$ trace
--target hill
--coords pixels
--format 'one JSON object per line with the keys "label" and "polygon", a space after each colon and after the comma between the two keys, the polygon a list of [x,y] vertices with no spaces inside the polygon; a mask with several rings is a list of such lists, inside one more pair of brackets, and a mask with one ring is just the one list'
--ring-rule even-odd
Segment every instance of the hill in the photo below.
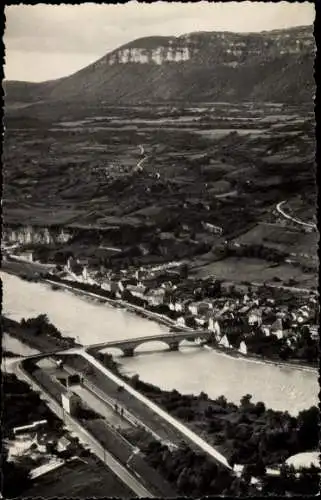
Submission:
{"label": "hill", "polygon": [[247,101],[286,102],[312,102],[315,86],[313,72],[315,46],[312,26],[295,28],[267,32],[243,34],[226,32],[198,32],[175,37],[149,37],[135,40],[109,53],[94,63],[67,77],[41,83],[10,81],[4,82],[7,105],[49,102],[83,102],[94,105],[98,103],[113,104],[124,104],[185,102],[206,102],[217,101],[232,102]]}

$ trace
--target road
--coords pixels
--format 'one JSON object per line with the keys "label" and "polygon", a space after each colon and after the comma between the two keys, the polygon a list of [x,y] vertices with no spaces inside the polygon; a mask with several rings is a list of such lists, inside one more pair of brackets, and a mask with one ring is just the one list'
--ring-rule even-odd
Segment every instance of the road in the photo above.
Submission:
{"label": "road", "polygon": [[[144,156],[143,158],[139,160],[139,161],[134,169],[134,171],[139,170],[143,169],[142,168],[143,163],[147,160],[148,156]],[[144,147],[143,145],[139,145],[139,148],[142,155],[144,155],[145,152]]]}
{"label": "road", "polygon": [[101,445],[98,441],[92,437],[90,433],[83,428],[78,421],[65,412],[53,398],[25,372],[18,362],[15,366],[15,372],[19,379],[23,380],[36,392],[40,391],[49,407],[57,416],[63,420],[67,428],[72,431],[75,432],[81,442],[89,447],[91,451],[109,467],[121,480],[125,484],[139,497],[154,498],[154,496],[120,463],[105,449]]}
{"label": "road", "polygon": [[286,200],[279,202],[276,207],[277,211],[284,217],[287,219],[300,225],[314,229],[318,229],[316,225],[311,223],[307,223],[298,219],[293,217],[285,212],[281,207],[286,203]]}
{"label": "road", "polygon": [[278,284],[268,283],[268,284],[256,282],[252,282],[252,285],[257,287],[266,286],[269,288],[276,288],[284,290],[286,290],[294,292],[305,293],[309,294],[318,295],[318,291],[311,288],[303,288]]}
{"label": "road", "polygon": [[232,190],[234,191],[230,191],[225,193],[215,195],[215,198],[219,199],[223,199],[227,197],[234,196],[238,194],[237,190]]}
{"label": "road", "polygon": [[128,393],[132,395],[173,427],[200,449],[212,457],[227,469],[231,470],[231,467],[226,458],[196,434],[180,422],[147,398],[134,389],[128,384],[121,379],[106,368],[93,357],[85,351],[80,354],[82,356],[111,380],[119,386],[122,386]]}

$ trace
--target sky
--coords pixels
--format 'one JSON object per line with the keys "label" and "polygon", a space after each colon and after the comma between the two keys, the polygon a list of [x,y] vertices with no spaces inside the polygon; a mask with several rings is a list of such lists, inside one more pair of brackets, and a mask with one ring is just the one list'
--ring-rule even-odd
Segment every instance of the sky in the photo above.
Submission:
{"label": "sky", "polygon": [[6,53],[5,78],[10,80],[43,81],[69,75],[93,62],[118,47],[140,37],[157,35],[174,36],[197,31],[219,31],[254,32],[313,24],[315,15],[314,3],[310,2],[299,3],[279,2],[273,3],[251,2],[242,2],[212,3],[203,1],[195,3],[164,2],[160,1],[150,4],[131,1],[124,4],[100,5],[89,3],[78,5],[48,5],[42,4],[9,6],[5,7],[6,25],[4,40]]}

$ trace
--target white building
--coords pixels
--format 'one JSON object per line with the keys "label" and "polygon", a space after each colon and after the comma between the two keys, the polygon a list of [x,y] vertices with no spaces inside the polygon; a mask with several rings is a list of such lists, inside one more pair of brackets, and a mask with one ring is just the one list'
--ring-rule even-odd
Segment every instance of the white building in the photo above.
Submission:
{"label": "white building", "polygon": [[245,342],[243,340],[240,344],[239,349],[238,349],[240,353],[246,355],[247,353],[247,347]]}
{"label": "white building", "polygon": [[230,348],[231,346],[228,340],[226,335],[225,335],[220,339],[219,344],[220,345],[227,348]]}
{"label": "white building", "polygon": [[188,305],[188,309],[192,315],[196,316],[198,313],[198,304],[196,303],[192,303]]}
{"label": "white building", "polygon": [[215,334],[220,336],[221,332],[220,330],[220,326],[217,320],[212,317],[209,318],[208,330],[213,331]]}
{"label": "white building", "polygon": [[279,339],[283,338],[284,334],[283,333],[283,329],[282,320],[279,318],[272,324],[270,332],[277,336],[278,340]]}
{"label": "white building", "polygon": [[82,275],[84,282],[87,282],[88,280],[88,273],[87,266],[84,266],[83,268]]}
{"label": "white building", "polygon": [[176,322],[179,326],[184,326],[186,325],[185,320],[186,319],[182,316],[178,318]]}
{"label": "white building", "polygon": [[174,304],[174,308],[176,312],[183,312],[184,308],[183,304],[181,302],[177,302]]}
{"label": "white building", "polygon": [[68,393],[62,393],[62,406],[64,410],[65,411],[69,414],[71,415],[75,415],[80,404],[80,397],[76,394],[70,391],[66,392]]}
{"label": "white building", "polygon": [[262,316],[261,312],[257,309],[253,309],[253,310],[249,312],[248,319],[249,326],[250,325],[259,325],[259,327],[262,323]]}
{"label": "white building", "polygon": [[154,290],[147,295],[146,297],[148,301],[149,305],[156,306],[163,304],[165,291],[163,290],[165,289],[156,289],[158,290]]}

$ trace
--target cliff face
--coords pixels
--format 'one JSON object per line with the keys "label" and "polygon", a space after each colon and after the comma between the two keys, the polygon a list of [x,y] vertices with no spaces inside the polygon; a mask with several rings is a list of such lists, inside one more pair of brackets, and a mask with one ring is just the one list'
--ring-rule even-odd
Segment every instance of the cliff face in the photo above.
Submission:
{"label": "cliff face", "polygon": [[292,101],[312,101],[315,87],[313,73],[315,46],[312,27],[302,27],[285,30],[280,30],[255,34],[242,34],[219,32],[198,32],[176,37],[149,37],[136,40],[109,53],[91,65],[68,77],[41,84],[29,84],[25,82],[5,82],[6,102],[20,101],[24,102],[47,101],[76,101],[136,104],[141,102],[192,101],[220,100],[224,101],[243,100]]}
{"label": "cliff face", "polygon": [[45,227],[23,226],[16,226],[12,227],[5,227],[3,230],[3,240],[11,243],[28,244],[40,244],[63,243],[68,241],[72,236],[70,232],[63,229],[49,229]]}
{"label": "cliff face", "polygon": [[314,54],[315,47],[312,30],[308,28],[297,28],[292,30],[281,30],[258,34],[240,34],[219,32],[209,33],[192,33],[177,38],[171,37],[160,37],[139,39],[108,54],[95,64],[99,65],[129,64],[131,63],[163,65],[167,63],[180,63],[188,61],[192,63],[203,63],[221,64],[233,67],[250,61],[257,56],[269,60],[283,55],[294,56],[292,55]]}

